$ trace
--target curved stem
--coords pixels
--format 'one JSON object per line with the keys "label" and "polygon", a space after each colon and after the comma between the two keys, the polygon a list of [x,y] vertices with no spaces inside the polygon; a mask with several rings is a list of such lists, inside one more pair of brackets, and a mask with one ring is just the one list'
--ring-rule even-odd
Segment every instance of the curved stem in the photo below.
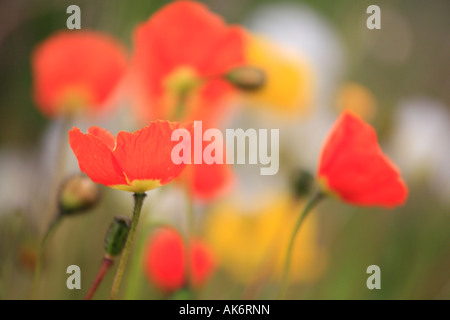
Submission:
{"label": "curved stem", "polygon": [[132,220],[131,226],[129,232],[121,258],[118,268],[115,275],[111,292],[110,299],[115,300],[119,291],[121,283],[126,266],[129,256],[131,249],[134,236],[138,222],[144,199],[146,195],[145,193],[135,193],[134,195],[135,203]]}
{"label": "curved stem", "polygon": [[73,122],[72,117],[64,117],[61,121],[59,132],[59,137],[56,156],[55,161],[55,165],[50,176],[50,179],[48,183],[49,186],[47,194],[42,204],[43,212],[53,212],[55,209],[55,205],[58,192],[58,187],[64,175],[65,170],[65,166],[67,154],[68,136],[68,132]]}
{"label": "curved stem", "polygon": [[41,272],[42,270],[43,258],[45,247],[50,236],[54,231],[61,221],[62,219],[62,215],[58,215],[49,226],[41,241],[38,251],[37,263],[34,274],[33,279],[31,295],[31,299],[35,299],[38,291]]}
{"label": "curved stem", "polygon": [[110,267],[113,263],[114,262],[113,257],[109,256],[110,255],[105,255],[103,259],[103,261],[99,271],[89,291],[84,300],[91,300],[97,289]]}
{"label": "curved stem", "polygon": [[195,209],[194,205],[193,196],[189,189],[186,185],[187,215],[187,237],[185,248],[186,246],[186,285],[189,289],[191,286],[192,276],[191,256],[192,246],[192,242],[195,235]]}
{"label": "curved stem", "polygon": [[294,230],[290,238],[288,245],[283,271],[282,281],[281,283],[280,290],[277,297],[278,299],[282,299],[285,295],[288,287],[289,281],[290,264],[291,264],[293,249],[296,237],[304,220],[307,216],[310,211],[316,206],[318,202],[326,196],[322,192],[318,191],[311,197],[299,216],[299,217],[294,227]]}
{"label": "curved stem", "polygon": [[[63,175],[66,155],[67,133],[72,123],[72,119],[69,117],[64,117],[60,126],[59,133],[60,133],[55,164],[55,168],[49,182],[49,191],[43,202],[38,202],[38,207],[41,207],[42,212],[49,212],[55,210],[52,207],[54,203],[53,199],[56,197],[58,185]],[[62,216],[58,215],[49,226],[39,246],[38,252],[37,263],[33,278],[30,298],[35,299],[37,294],[42,268],[42,264],[44,248],[49,237],[61,220]]]}
{"label": "curved stem", "polygon": [[[139,292],[143,281],[142,276],[141,269],[141,265],[143,250],[145,243],[145,236],[147,235],[146,231],[138,234],[138,238],[136,240],[136,253],[131,257],[130,266],[130,270],[129,275],[127,278],[127,284],[126,289],[124,295],[124,300],[134,300],[138,299]],[[146,230],[151,229],[146,226],[145,227]]]}

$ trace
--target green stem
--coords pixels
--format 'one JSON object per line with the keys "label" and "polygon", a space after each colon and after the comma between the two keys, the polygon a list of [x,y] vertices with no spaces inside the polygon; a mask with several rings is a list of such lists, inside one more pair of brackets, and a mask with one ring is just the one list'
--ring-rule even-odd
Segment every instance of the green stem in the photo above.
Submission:
{"label": "green stem", "polygon": [[178,99],[174,113],[174,120],[177,121],[178,121],[183,118],[183,116],[185,112],[185,104],[187,97],[187,92],[180,92],[178,96]]}
{"label": "green stem", "polygon": [[186,253],[186,284],[187,288],[191,287],[192,276],[191,263],[191,255],[192,241],[195,234],[195,210],[194,205],[193,196],[189,190],[188,186],[186,186],[187,206],[187,230]]}
{"label": "green stem", "polygon": [[37,292],[39,288],[39,283],[42,269],[44,250],[48,240],[50,236],[54,231],[61,221],[62,219],[62,215],[58,215],[49,226],[41,241],[38,251],[37,263],[34,274],[31,295],[31,299],[35,299],[37,295]]}
{"label": "green stem", "polygon": [[140,227],[147,232],[140,232],[137,234],[136,245],[136,253],[131,257],[130,266],[130,273],[127,279],[127,283],[126,290],[124,294],[124,300],[136,300],[138,296],[143,281],[141,269],[141,263],[143,256],[143,250],[146,243],[145,241],[148,235],[147,230],[151,230],[152,226],[152,220],[145,225]]}
{"label": "green stem", "polygon": [[289,281],[290,266],[291,264],[293,250],[296,237],[304,220],[307,216],[310,211],[325,197],[325,194],[319,191],[317,191],[310,199],[302,211],[295,225],[294,230],[291,236],[289,241],[283,270],[283,274],[281,283],[280,290],[277,297],[278,299],[282,299],[285,295],[288,287]]}
{"label": "green stem", "polygon": [[[55,163],[55,168],[49,182],[49,191],[43,202],[38,201],[38,206],[42,212],[52,212],[55,210],[54,205],[54,200],[57,194],[58,185],[64,172],[66,157],[66,153],[67,135],[73,120],[69,117],[63,117],[61,125],[56,158]],[[44,248],[49,237],[61,220],[62,216],[59,214],[52,222],[48,228],[40,244],[38,251],[37,263],[33,279],[30,299],[35,299],[37,294],[42,268],[42,264]]]}
{"label": "green stem", "polygon": [[111,300],[115,300],[119,291],[120,286],[127,263],[131,249],[134,236],[138,222],[144,199],[146,195],[145,193],[135,193],[134,195],[135,203],[132,220],[131,226],[129,232],[121,258],[118,268],[115,275],[111,292],[110,297]]}

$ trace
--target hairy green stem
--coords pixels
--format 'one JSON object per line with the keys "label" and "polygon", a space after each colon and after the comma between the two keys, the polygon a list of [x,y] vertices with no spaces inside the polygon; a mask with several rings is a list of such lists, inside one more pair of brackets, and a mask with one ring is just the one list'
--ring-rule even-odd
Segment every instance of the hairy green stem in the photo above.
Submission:
{"label": "hairy green stem", "polygon": [[[54,210],[53,206],[55,202],[53,200],[57,194],[58,185],[64,172],[66,156],[67,133],[72,123],[72,117],[64,117],[60,126],[59,133],[60,133],[55,164],[55,168],[49,182],[48,195],[41,203],[38,199],[38,206],[42,212],[49,212]],[[38,252],[37,263],[34,274],[33,279],[30,298],[36,300],[39,287],[40,276],[42,271],[44,248],[50,235],[56,228],[62,219],[61,213],[52,222],[49,226],[39,246]]]}
{"label": "hairy green stem", "polygon": [[135,193],[134,196],[135,202],[132,220],[131,226],[129,232],[121,258],[115,275],[111,292],[110,297],[111,300],[115,300],[117,297],[120,287],[120,286],[124,273],[131,250],[133,240],[142,207],[144,199],[146,195],[145,193]]}
{"label": "hairy green stem", "polygon": [[42,270],[43,258],[45,247],[50,236],[54,231],[61,221],[63,216],[59,214],[52,222],[49,226],[41,241],[38,251],[37,263],[34,274],[31,293],[31,299],[36,299],[39,287],[40,278]]}
{"label": "hairy green stem", "polygon": [[321,191],[317,191],[309,200],[299,216],[294,228],[293,232],[289,240],[289,241],[284,264],[283,273],[280,289],[277,298],[280,299],[284,298],[288,287],[289,282],[289,278],[290,268],[292,257],[295,240],[297,235],[304,220],[311,211],[325,196]]}
{"label": "hairy green stem", "polygon": [[186,285],[189,289],[191,287],[192,275],[191,259],[192,243],[193,239],[195,235],[195,209],[194,205],[193,196],[186,185],[187,207],[187,224],[186,251]]}

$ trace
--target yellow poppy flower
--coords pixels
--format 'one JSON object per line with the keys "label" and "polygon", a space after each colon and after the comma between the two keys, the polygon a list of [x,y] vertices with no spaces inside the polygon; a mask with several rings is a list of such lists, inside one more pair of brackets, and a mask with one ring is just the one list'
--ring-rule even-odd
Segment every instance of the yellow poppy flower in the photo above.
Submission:
{"label": "yellow poppy flower", "polygon": [[309,108],[313,101],[314,91],[314,82],[312,70],[308,64],[300,56],[285,51],[264,37],[250,35],[246,49],[246,57],[249,65],[260,68],[265,72],[266,80],[265,84],[261,89],[250,92],[246,94],[246,102],[251,105],[264,106],[281,113],[289,115],[306,112]]}
{"label": "yellow poppy flower", "polygon": [[[206,224],[205,235],[219,260],[220,264],[236,281],[247,284],[270,279],[277,281],[281,280],[284,262],[289,239],[293,229],[301,204],[295,204],[291,198],[283,196],[274,198],[270,204],[257,212],[245,212],[235,204],[229,203],[222,206],[212,212]],[[325,266],[326,256],[324,250],[317,244],[317,219],[315,214],[310,214],[305,221],[295,241],[294,250],[291,267],[290,279],[292,283],[311,282],[318,278],[323,272]]]}

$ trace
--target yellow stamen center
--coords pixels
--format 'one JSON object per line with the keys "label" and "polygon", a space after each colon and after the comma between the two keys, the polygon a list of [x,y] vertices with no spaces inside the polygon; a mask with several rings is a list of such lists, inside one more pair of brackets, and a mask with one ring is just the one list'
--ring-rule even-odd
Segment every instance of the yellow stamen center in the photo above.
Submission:
{"label": "yellow stamen center", "polygon": [[192,67],[186,66],[182,66],[173,71],[165,80],[164,85],[168,92],[177,96],[189,94],[188,93],[192,90],[196,88],[200,83],[200,79],[196,71]]}

